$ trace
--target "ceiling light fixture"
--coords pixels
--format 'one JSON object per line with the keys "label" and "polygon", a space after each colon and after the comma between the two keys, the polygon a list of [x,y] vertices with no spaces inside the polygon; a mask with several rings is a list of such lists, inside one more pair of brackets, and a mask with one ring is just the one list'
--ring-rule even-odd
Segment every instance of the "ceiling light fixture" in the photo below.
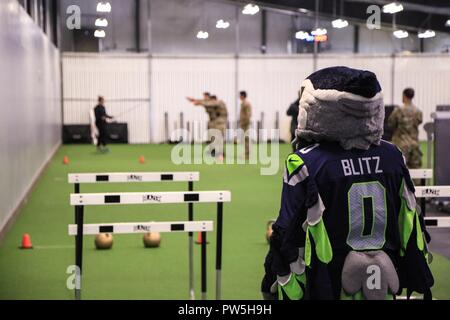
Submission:
{"label": "ceiling light fixture", "polygon": [[97,9],[96,7],[97,12],[106,13],[112,12],[111,11],[111,4],[108,2],[99,2],[97,5]]}
{"label": "ceiling light fixture", "polygon": [[197,36],[196,34],[197,39],[207,39],[209,36],[208,32],[200,30],[199,32],[198,30]]}
{"label": "ceiling light fixture", "polygon": [[383,6],[383,10],[382,8],[383,13],[387,13],[392,14],[397,13],[403,11],[403,7],[400,3],[396,2],[392,2],[392,3],[387,4]]}
{"label": "ceiling light fixture", "polygon": [[308,32],[303,31],[299,31],[295,33],[295,38],[301,40],[305,40],[310,36]]}
{"label": "ceiling light fixture", "polygon": [[422,32],[419,32],[418,34],[418,38],[424,39],[425,38],[430,38],[435,37],[435,32],[432,30],[426,30]]}
{"label": "ceiling light fixture", "polygon": [[94,37],[99,38],[105,38],[106,34],[104,30],[98,30],[100,29],[96,30],[95,29],[94,36]]}
{"label": "ceiling light fixture", "polygon": [[242,13],[242,14],[247,15],[254,15],[260,11],[259,6],[249,3],[243,8]]}
{"label": "ceiling light fixture", "polygon": [[221,19],[216,22],[216,28],[221,29],[227,29],[230,25],[231,24],[227,21],[223,21],[225,20]]}
{"label": "ceiling light fixture", "polygon": [[395,30],[393,33],[393,34],[396,38],[401,39],[408,37],[408,35],[409,35],[407,31],[403,30]]}
{"label": "ceiling light fixture", "polygon": [[312,31],[311,30],[311,35],[316,36],[326,35],[327,34],[327,30],[324,28],[318,28],[316,29]]}
{"label": "ceiling light fixture", "polygon": [[332,21],[332,24],[333,28],[338,28],[338,29],[347,27],[349,24],[347,20],[345,20],[338,18],[340,19],[336,19]]}
{"label": "ceiling light fixture", "polygon": [[108,25],[108,20],[105,18],[97,18],[95,22],[95,26],[100,27],[107,27]]}

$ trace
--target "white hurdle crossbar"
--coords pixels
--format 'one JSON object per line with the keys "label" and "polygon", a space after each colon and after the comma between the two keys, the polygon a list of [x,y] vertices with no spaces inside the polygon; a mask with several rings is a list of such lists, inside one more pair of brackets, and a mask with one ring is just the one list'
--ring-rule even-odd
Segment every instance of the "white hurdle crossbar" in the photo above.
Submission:
{"label": "white hurdle crossbar", "polygon": [[[163,233],[174,232],[206,232],[213,231],[213,221],[190,221],[186,222],[183,221],[179,222],[144,222],[122,223],[112,223],[90,224],[83,224],[83,235],[96,235],[100,233],[127,234],[155,232]],[[72,224],[68,226],[68,232],[72,237],[77,235],[77,224]]]}
{"label": "white hurdle crossbar", "polygon": [[[101,205],[146,204],[193,203],[217,203],[217,221],[216,244],[216,299],[220,301],[221,295],[221,279],[222,257],[223,204],[231,201],[231,195],[230,191],[201,191],[197,192],[144,192],[122,193],[75,193],[70,195],[70,204],[75,207],[75,225],[68,228],[76,228],[76,239],[75,244],[76,258],[76,262],[79,272],[78,281],[80,288],[75,290],[75,295],[76,299],[81,299],[82,256],[83,252],[84,216],[84,207]],[[201,279],[201,284],[202,298],[206,299],[207,282],[206,275],[206,232],[202,231],[201,268],[202,272]]]}
{"label": "white hurdle crossbar", "polygon": [[432,227],[439,228],[450,228],[450,217],[426,217],[424,218],[425,224],[428,227],[434,228]]}
{"label": "white hurdle crossbar", "polygon": [[211,203],[216,202],[227,202],[231,201],[231,193],[228,191],[203,191],[199,192],[144,192],[122,193],[95,193],[73,194],[70,195],[70,205],[109,205],[132,204],[137,204],[188,203],[207,202]]}
{"label": "white hurdle crossbar", "polygon": [[429,179],[433,178],[433,170],[431,169],[409,169],[410,177],[413,179]]}
{"label": "white hurdle crossbar", "polygon": [[[103,173],[76,173],[68,174],[68,182],[74,184],[74,193],[80,193],[80,184],[90,184],[99,183],[103,184],[110,183],[128,183],[151,182],[188,182],[188,191],[194,191],[194,182],[199,181],[200,177],[199,172],[105,172]],[[194,243],[193,232],[188,232],[189,254],[189,296],[191,300],[195,300],[194,279]],[[194,218],[193,202],[188,202],[188,220],[193,222]]]}
{"label": "white hurdle crossbar", "polygon": [[[433,178],[433,170],[431,169],[409,169],[409,171],[411,179],[420,179],[422,187],[423,186],[425,186],[427,181],[428,180]],[[421,210],[424,215],[426,214],[426,202],[425,198],[421,198],[420,201],[420,206]]]}
{"label": "white hurdle crossbar", "polygon": [[450,197],[450,186],[417,186],[415,191],[415,196],[418,198],[435,198],[446,197]]}
{"label": "white hurdle crossbar", "polygon": [[199,172],[135,172],[119,173],[76,173],[68,175],[68,183],[122,183],[141,182],[168,182],[199,181]]}
{"label": "white hurdle crossbar", "polygon": [[[426,198],[431,198],[450,197],[450,186],[421,186],[415,188],[415,194],[416,198],[421,198],[422,201]],[[450,217],[426,217],[425,210],[423,207],[422,211],[422,215],[424,216],[425,225],[428,227],[432,227],[445,228],[450,227]]]}

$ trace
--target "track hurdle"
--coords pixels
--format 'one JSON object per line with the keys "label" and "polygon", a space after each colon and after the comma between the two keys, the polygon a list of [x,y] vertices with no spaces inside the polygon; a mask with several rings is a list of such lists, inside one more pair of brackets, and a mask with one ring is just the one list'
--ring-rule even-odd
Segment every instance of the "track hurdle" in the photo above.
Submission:
{"label": "track hurdle", "polygon": [[415,187],[415,194],[416,198],[435,198],[446,197],[450,197],[450,186],[417,186],[419,187]]}
{"label": "track hurdle", "polygon": [[424,219],[426,227],[437,228],[450,228],[450,217],[427,217]]}
{"label": "track hurdle", "polygon": [[[433,177],[433,170],[431,169],[410,169],[409,171],[411,179],[420,179],[421,183],[421,186],[425,186],[428,179],[434,178]],[[420,205],[421,211],[424,217],[425,217],[426,209],[426,199],[421,197],[420,201]]]}
{"label": "track hurdle", "polygon": [[[70,195],[70,205],[75,206],[76,218],[75,222],[77,230],[75,247],[76,253],[76,265],[79,271],[77,275],[77,283],[80,284],[79,289],[74,290],[76,299],[81,299],[82,259],[83,250],[84,210],[84,206],[96,206],[132,204],[153,204],[186,203],[217,203],[217,227],[216,274],[216,299],[220,299],[221,295],[221,276],[222,254],[223,205],[223,202],[231,202],[231,193],[228,191],[203,191],[199,192],[146,192],[124,193],[88,193],[84,194],[76,193]],[[202,233],[202,269],[206,269],[206,248],[206,233]],[[206,300],[206,272],[202,274],[202,298]]]}
{"label": "track hurdle", "polygon": [[[450,197],[450,186],[421,186],[415,188],[415,194],[416,198],[422,198],[420,199],[431,198]],[[450,217],[426,217],[424,208],[422,212],[425,221],[425,225],[432,227],[436,227],[441,228],[446,227],[450,227]]]}
{"label": "track hurdle", "polygon": [[[73,224],[68,226],[68,234],[74,236],[78,239],[83,237],[85,235],[96,235],[100,233],[129,234],[137,233],[156,232],[164,233],[171,232],[201,232],[202,236],[201,251],[201,279],[202,293],[206,299],[206,279],[207,273],[206,248],[206,232],[213,231],[213,221],[191,221],[185,222],[181,222],[146,222],[124,223],[83,224],[81,226],[78,224]],[[81,297],[82,249],[78,248],[76,244],[77,260],[77,265],[78,269],[76,275],[76,280],[75,299],[80,301]]]}
{"label": "track hurdle", "polygon": [[[114,173],[76,173],[68,175],[68,182],[74,184],[74,193],[80,193],[80,184],[111,183],[128,183],[151,182],[188,182],[188,191],[194,191],[194,182],[199,180],[199,172],[121,172],[123,173],[116,172]],[[193,232],[188,232],[189,260],[189,296],[191,300],[195,300],[194,279],[194,236]],[[194,218],[193,203],[188,203],[188,220],[193,222]],[[75,209],[75,220],[77,214]]]}

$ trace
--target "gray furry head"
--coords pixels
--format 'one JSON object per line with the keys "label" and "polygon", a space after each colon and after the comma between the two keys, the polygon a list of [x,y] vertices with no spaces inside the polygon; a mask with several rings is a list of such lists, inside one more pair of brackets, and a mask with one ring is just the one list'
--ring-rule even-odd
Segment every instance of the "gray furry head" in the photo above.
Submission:
{"label": "gray furry head", "polygon": [[307,141],[337,141],[345,149],[367,149],[373,144],[379,145],[383,132],[383,127],[385,112],[382,91],[375,74],[371,72],[343,67],[332,67],[317,71],[309,76],[302,84],[302,92],[299,107],[298,126],[296,132],[296,137]]}

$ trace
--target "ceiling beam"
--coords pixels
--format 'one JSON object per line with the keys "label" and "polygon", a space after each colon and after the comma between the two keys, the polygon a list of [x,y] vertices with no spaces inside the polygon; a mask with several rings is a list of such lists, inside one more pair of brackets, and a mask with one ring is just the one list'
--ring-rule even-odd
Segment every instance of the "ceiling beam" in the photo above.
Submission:
{"label": "ceiling beam", "polygon": [[[450,16],[450,7],[439,7],[412,3],[401,1],[397,1],[403,5],[405,11],[412,11],[438,15]],[[393,2],[395,1],[383,0],[344,0],[347,2],[356,2],[361,3],[374,4],[382,6],[389,3]]]}
{"label": "ceiling beam", "polygon": [[[404,12],[396,15],[397,26],[410,31],[420,31],[424,28],[427,28],[446,33],[450,33],[450,28],[445,26],[445,22],[450,16],[443,15],[444,10],[449,9],[444,7],[432,7],[434,10],[439,8],[440,16],[434,15],[428,21],[427,26],[423,23],[431,13],[404,10]],[[251,2],[268,11],[302,17],[303,15],[314,19],[314,1],[310,0],[302,1],[299,6],[293,6],[295,2],[287,0],[276,1],[272,0],[257,0]],[[375,4],[382,5],[393,1],[379,0],[344,0],[346,4],[343,16],[348,20],[354,24],[365,25],[367,16],[365,4]],[[326,19],[333,19],[331,0],[321,0],[321,8],[319,12],[320,17]],[[382,14],[382,18],[381,25],[383,29],[392,29],[392,15],[388,14]],[[231,3],[244,6],[250,0],[218,0],[221,2]],[[429,6],[418,5],[422,8]]]}

